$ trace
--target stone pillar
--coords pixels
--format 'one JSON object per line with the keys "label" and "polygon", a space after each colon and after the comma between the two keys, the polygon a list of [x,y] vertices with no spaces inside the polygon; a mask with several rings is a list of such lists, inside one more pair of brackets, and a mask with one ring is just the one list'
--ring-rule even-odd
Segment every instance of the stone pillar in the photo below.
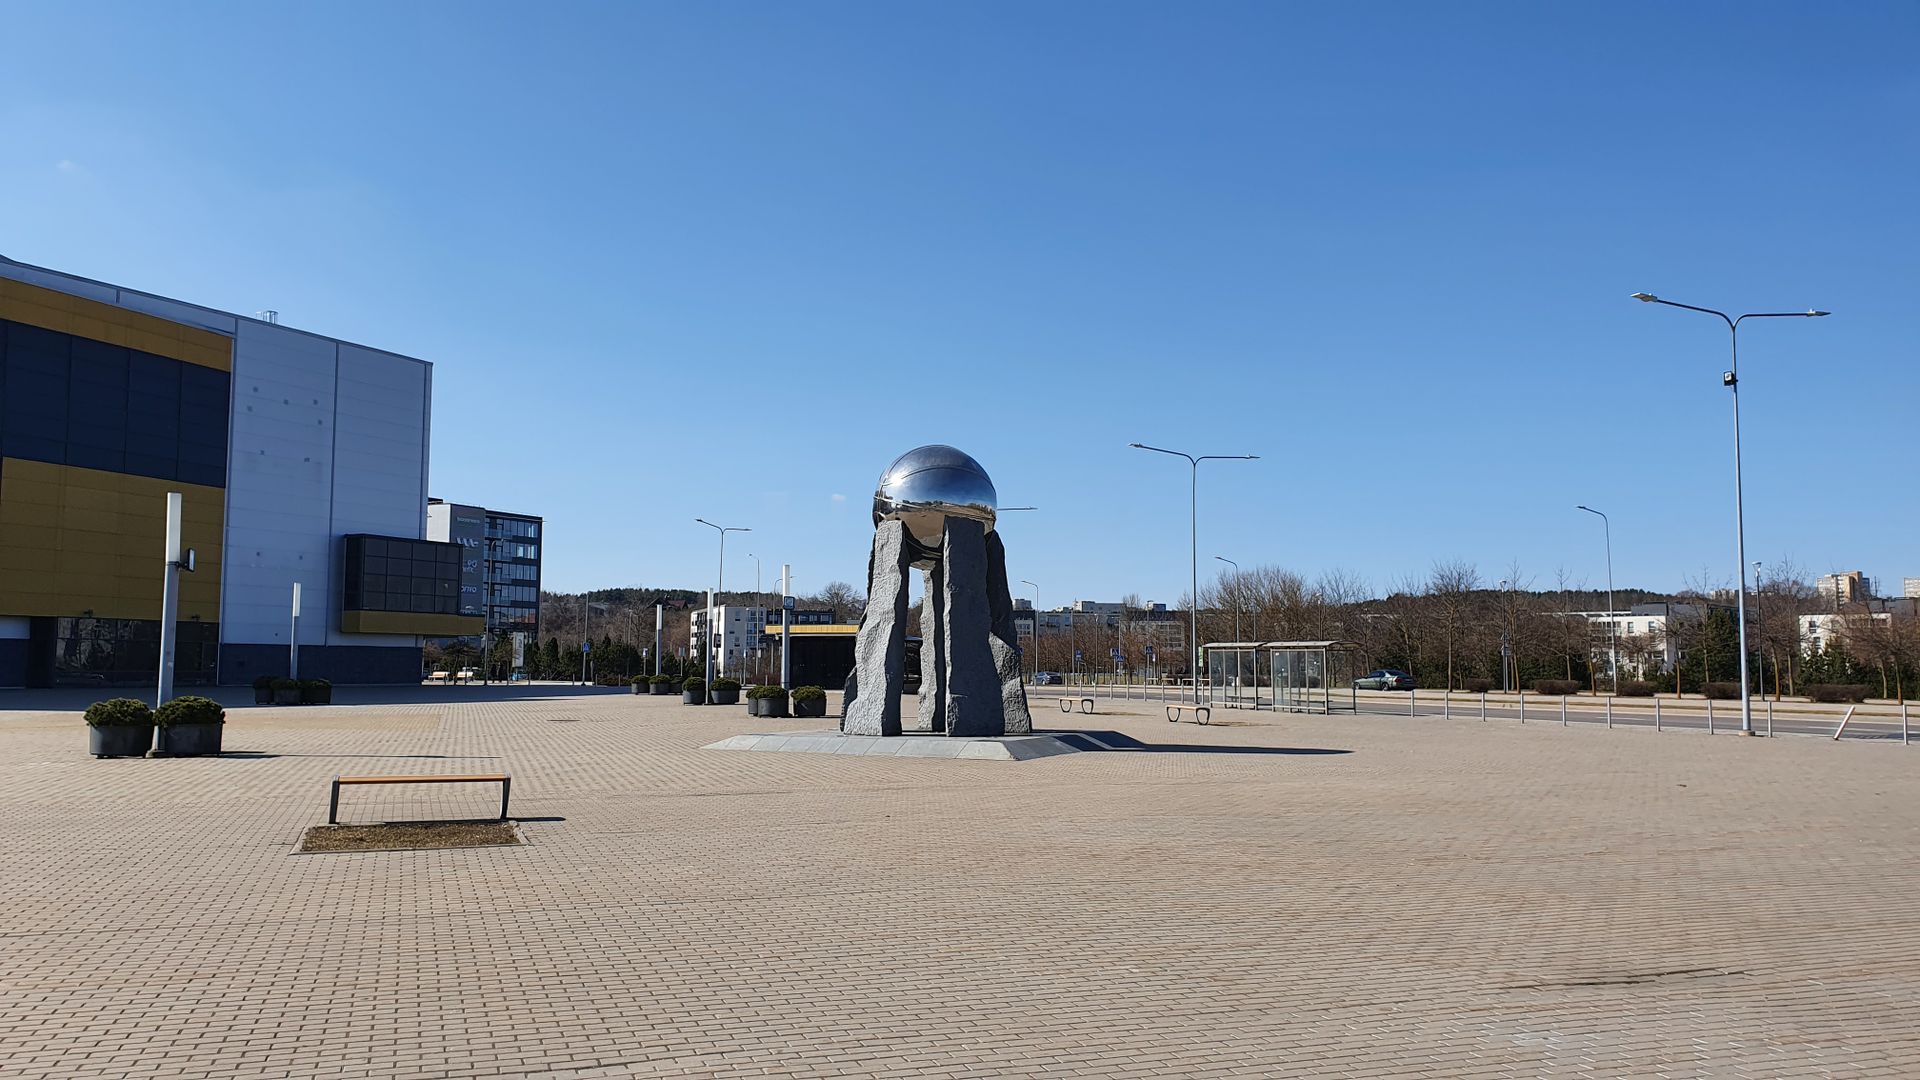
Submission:
{"label": "stone pillar", "polygon": [[857,694],[844,711],[842,730],[849,735],[894,736],[901,734],[901,717],[905,662],[905,627],[908,605],[908,574],[912,556],[901,521],[883,521],[876,529],[869,574],[867,607],[856,641],[855,665],[849,682]]}
{"label": "stone pillar", "polygon": [[[1005,559],[1004,546],[997,531],[987,534],[985,541],[988,566],[987,593],[991,623],[990,646],[1001,688],[1001,705],[1004,718],[1004,735],[1029,734],[1033,726],[1026,693]],[[1034,611],[1036,623],[1040,612]]]}
{"label": "stone pillar", "polygon": [[918,701],[919,730],[943,734],[946,730],[946,644],[942,633],[945,611],[944,578],[944,563],[937,563],[926,573],[926,587],[922,607],[920,661],[921,680]]}
{"label": "stone pillar", "polygon": [[992,737],[1004,734],[1005,718],[1001,705],[1001,685],[989,641],[992,625],[988,599],[988,558],[984,524],[970,519],[947,517],[943,540],[943,636],[946,650],[946,716],[948,735],[958,737]]}

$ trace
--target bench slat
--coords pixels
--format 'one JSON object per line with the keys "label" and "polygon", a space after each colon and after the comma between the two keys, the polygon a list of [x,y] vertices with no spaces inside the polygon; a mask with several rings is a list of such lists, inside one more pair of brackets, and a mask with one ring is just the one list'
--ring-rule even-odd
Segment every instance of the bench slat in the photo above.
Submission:
{"label": "bench slat", "polygon": [[341,784],[382,784],[448,782],[506,782],[509,778],[509,774],[491,774],[487,775],[407,775],[385,776],[341,776],[336,778],[335,782]]}

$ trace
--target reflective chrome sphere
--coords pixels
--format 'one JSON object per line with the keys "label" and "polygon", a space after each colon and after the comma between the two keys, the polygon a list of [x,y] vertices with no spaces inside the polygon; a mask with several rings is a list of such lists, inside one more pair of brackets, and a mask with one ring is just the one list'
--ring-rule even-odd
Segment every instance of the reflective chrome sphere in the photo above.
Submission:
{"label": "reflective chrome sphere", "polygon": [[916,448],[896,459],[881,476],[874,497],[874,524],[893,519],[902,521],[913,540],[924,552],[937,552],[941,546],[944,521],[948,515],[982,521],[990,532],[996,521],[997,493],[985,470],[969,455],[951,446],[935,444]]}

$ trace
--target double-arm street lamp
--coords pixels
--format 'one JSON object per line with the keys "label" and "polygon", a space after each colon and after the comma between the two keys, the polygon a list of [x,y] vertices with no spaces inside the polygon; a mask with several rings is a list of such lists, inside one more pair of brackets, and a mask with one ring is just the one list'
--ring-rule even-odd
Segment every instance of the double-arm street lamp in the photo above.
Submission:
{"label": "double-arm street lamp", "polygon": [[1606,514],[1585,505],[1579,505],[1575,509],[1593,514],[1602,518],[1606,549],[1606,560],[1608,587],[1608,620],[1610,632],[1609,670],[1613,692],[1618,693],[1617,662],[1617,622],[1614,616],[1614,600],[1613,577],[1611,567],[1610,532],[1610,522]]}
{"label": "double-arm street lamp", "polygon": [[1192,593],[1190,619],[1192,627],[1191,654],[1191,674],[1194,704],[1201,702],[1199,682],[1200,654],[1197,625],[1199,602],[1197,579],[1197,472],[1199,463],[1206,460],[1257,460],[1259,455],[1207,455],[1195,456],[1179,451],[1161,448],[1132,442],[1129,447],[1180,457],[1189,461],[1191,469],[1190,508],[1190,572]]}
{"label": "double-arm street lamp", "polygon": [[714,598],[709,604],[707,611],[707,641],[705,671],[705,678],[710,687],[715,677],[715,646],[717,641],[724,645],[724,637],[717,632],[715,605],[723,602],[724,570],[724,547],[726,534],[730,532],[745,532],[753,530],[742,527],[723,527],[697,517],[696,522],[715,529],[719,535],[719,564]]}
{"label": "double-arm street lamp", "polygon": [[1749,667],[1746,608],[1747,586],[1747,562],[1744,552],[1744,526],[1737,365],[1737,333],[1740,323],[1748,318],[1799,317],[1823,317],[1831,313],[1812,309],[1799,312],[1768,312],[1748,313],[1733,317],[1723,312],[1662,299],[1649,293],[1634,293],[1631,298],[1720,317],[1730,330],[1731,366],[1723,375],[1723,384],[1731,391],[1733,404],[1736,505],[1736,544],[1739,581],[1737,608],[1742,717],[1741,728],[1743,733],[1753,735],[1751,689],[1749,683]]}

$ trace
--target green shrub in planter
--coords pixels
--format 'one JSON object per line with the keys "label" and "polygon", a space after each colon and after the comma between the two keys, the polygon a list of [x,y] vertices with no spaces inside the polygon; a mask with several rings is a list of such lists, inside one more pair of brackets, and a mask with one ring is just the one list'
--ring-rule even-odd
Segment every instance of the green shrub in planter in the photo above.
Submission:
{"label": "green shrub in planter", "polygon": [[772,685],[753,686],[747,693],[750,715],[764,717],[785,717],[788,711],[788,694],[784,688]]}
{"label": "green shrub in planter", "polygon": [[186,694],[165,703],[153,713],[160,732],[155,752],[172,755],[217,755],[221,749],[221,738],[224,725],[224,710],[214,699]]}
{"label": "green shrub in planter", "polygon": [[1709,699],[1718,700],[1738,700],[1740,696],[1740,687],[1738,683],[1718,682],[1708,682],[1703,687],[1703,695]]}
{"label": "green shrub in planter", "polygon": [[300,683],[301,699],[302,704],[319,704],[323,705],[331,703],[332,684],[327,680],[323,679],[304,680]]}
{"label": "green shrub in planter", "polygon": [[645,694],[649,692],[650,682],[646,676],[635,675],[630,680],[630,685],[631,693],[635,695]]}
{"label": "green shrub in planter", "polygon": [[727,705],[739,703],[741,688],[739,681],[723,677],[715,679],[709,688],[710,701],[715,704]]}
{"label": "green shrub in planter", "polygon": [[301,689],[299,681],[284,677],[279,677],[272,680],[273,703],[283,705],[299,704],[301,697]]}
{"label": "green shrub in planter", "polygon": [[790,696],[794,717],[824,717],[826,710],[826,692],[818,686],[802,686],[794,689]]}
{"label": "green shrub in planter", "polygon": [[252,683],[255,694],[255,703],[259,705],[271,705],[274,700],[273,688],[276,681],[275,677],[263,674],[255,678]]}
{"label": "green shrub in planter", "polygon": [[1462,689],[1470,693],[1486,693],[1492,691],[1494,685],[1493,680],[1481,678],[1462,679]]}
{"label": "green shrub in planter", "polygon": [[688,677],[681,685],[683,700],[683,704],[699,705],[705,703],[706,697],[706,685],[705,680],[699,677]]}
{"label": "green shrub in planter", "polygon": [[1533,681],[1532,688],[1538,694],[1549,696],[1564,696],[1576,694],[1581,690],[1582,684],[1575,680],[1553,679],[1538,679]]}
{"label": "green shrub in planter", "polygon": [[1617,692],[1619,696],[1645,698],[1655,696],[1655,685],[1649,681],[1630,680],[1621,683]]}
{"label": "green shrub in planter", "polygon": [[663,674],[659,674],[651,677],[649,681],[650,694],[657,696],[664,696],[673,693],[673,681],[670,677]]}
{"label": "green shrub in planter", "polygon": [[1868,687],[1863,684],[1815,684],[1804,687],[1808,695],[1814,702],[1831,703],[1864,703],[1868,695]]}
{"label": "green shrub in planter", "polygon": [[89,727],[90,753],[99,758],[114,756],[144,756],[153,744],[154,714],[144,701],[128,698],[119,698],[95,703],[87,708],[84,718]]}

